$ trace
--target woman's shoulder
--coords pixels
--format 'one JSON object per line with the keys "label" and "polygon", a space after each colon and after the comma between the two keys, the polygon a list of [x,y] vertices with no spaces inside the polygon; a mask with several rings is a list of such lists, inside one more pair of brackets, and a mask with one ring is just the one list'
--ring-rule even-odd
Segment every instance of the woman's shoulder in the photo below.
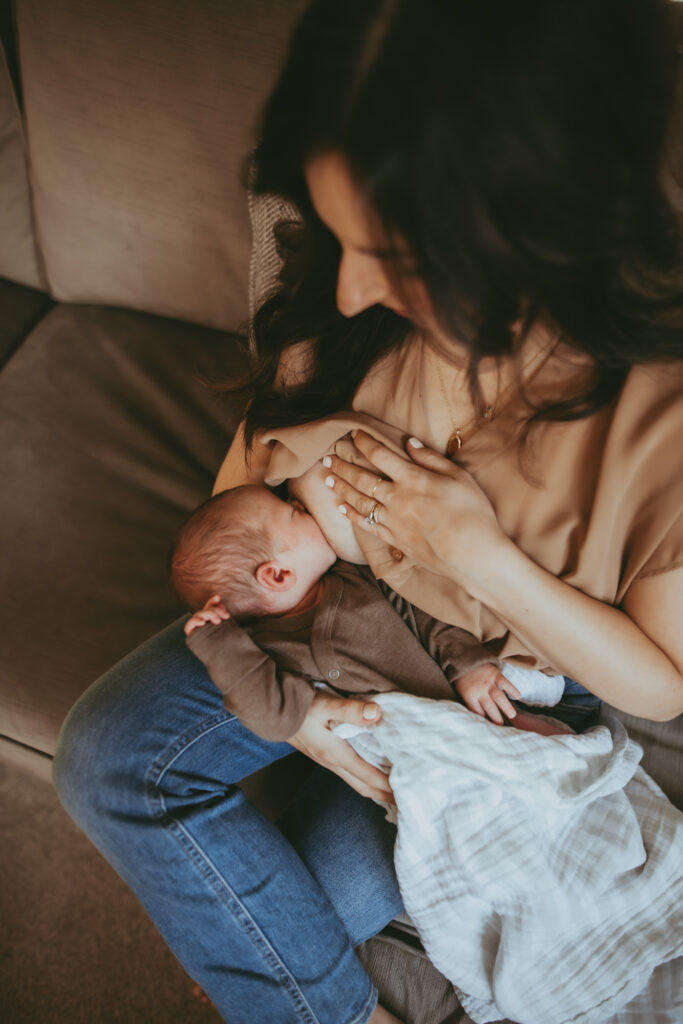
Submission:
{"label": "woman's shoulder", "polygon": [[613,434],[634,451],[645,448],[655,449],[675,441],[675,451],[668,450],[668,457],[674,459],[678,453],[683,465],[683,445],[679,444],[683,429],[683,361],[667,362],[637,365],[631,369],[613,409],[611,426]]}
{"label": "woman's shoulder", "polygon": [[673,360],[653,363],[638,364],[631,369],[626,379],[622,395],[622,402],[645,404],[654,400],[658,401],[664,398],[668,403],[679,406],[683,411],[683,360]]}

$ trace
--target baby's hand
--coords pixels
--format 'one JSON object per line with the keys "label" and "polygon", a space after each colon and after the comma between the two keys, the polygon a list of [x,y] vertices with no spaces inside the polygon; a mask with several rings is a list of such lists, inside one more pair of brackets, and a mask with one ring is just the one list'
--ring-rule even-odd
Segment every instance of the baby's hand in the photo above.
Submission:
{"label": "baby's hand", "polygon": [[230,614],[223,604],[220,595],[216,594],[209,598],[201,610],[194,613],[184,626],[185,635],[188,636],[195,630],[210,622],[211,623],[217,625],[221,622],[230,618]]}
{"label": "baby's hand", "polygon": [[455,681],[456,690],[470,710],[482,716],[488,716],[495,724],[504,725],[502,711],[509,720],[516,716],[516,711],[506,694],[514,698],[520,698],[520,691],[511,683],[505,677],[495,665],[483,665],[464,674]]}

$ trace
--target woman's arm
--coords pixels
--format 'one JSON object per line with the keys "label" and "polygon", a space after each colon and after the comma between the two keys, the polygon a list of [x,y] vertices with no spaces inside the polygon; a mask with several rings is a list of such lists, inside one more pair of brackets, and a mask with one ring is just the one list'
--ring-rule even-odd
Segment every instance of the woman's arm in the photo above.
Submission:
{"label": "woman's arm", "polygon": [[248,463],[245,458],[244,420],[239,426],[226,456],[220,468],[212,490],[213,495],[240,485],[262,483],[264,478],[270,457],[270,450],[267,446],[255,443],[250,453]]}
{"label": "woman's arm", "polygon": [[[212,491],[213,495],[240,485],[263,483],[271,452],[270,447],[260,444],[257,438],[251,449],[248,460],[245,460],[244,419],[240,424],[227,454],[220,468]],[[291,346],[282,355],[276,374],[275,387],[281,388],[298,383],[309,370],[310,362],[310,342],[304,341]]]}
{"label": "woman's arm", "polygon": [[683,610],[683,570],[635,583],[620,609],[603,603],[570,586],[536,564],[509,541],[490,553],[496,569],[487,579],[471,579],[469,591],[500,617],[515,635],[547,663],[581,682],[586,688],[612,705],[633,715],[653,720],[670,720],[683,712],[683,644],[679,622],[674,625],[674,609]]}
{"label": "woman's arm", "polygon": [[502,532],[488,499],[468,473],[431,449],[406,447],[413,463],[396,455],[360,431],[355,440],[360,451],[390,480],[375,491],[382,504],[379,526],[368,526],[364,518],[374,503],[368,496],[377,476],[334,458],[331,468],[335,481],[334,491],[352,521],[365,529],[376,529],[387,542],[398,547],[420,564],[453,580],[494,612],[516,636],[548,664],[578,681],[610,704],[633,715],[656,720],[668,720],[683,712],[683,641],[674,610],[683,608],[683,571],[656,578],[635,583],[621,610],[598,601],[560,580],[535,563]]}

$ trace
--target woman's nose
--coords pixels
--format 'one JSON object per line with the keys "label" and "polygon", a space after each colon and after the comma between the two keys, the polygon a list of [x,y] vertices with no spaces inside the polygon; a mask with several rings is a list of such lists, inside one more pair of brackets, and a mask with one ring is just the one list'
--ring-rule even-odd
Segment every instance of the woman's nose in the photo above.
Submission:
{"label": "woman's nose", "polygon": [[375,304],[383,302],[388,296],[390,291],[389,283],[380,264],[374,257],[352,252],[343,254],[339,265],[336,296],[337,307],[344,317],[352,317]]}

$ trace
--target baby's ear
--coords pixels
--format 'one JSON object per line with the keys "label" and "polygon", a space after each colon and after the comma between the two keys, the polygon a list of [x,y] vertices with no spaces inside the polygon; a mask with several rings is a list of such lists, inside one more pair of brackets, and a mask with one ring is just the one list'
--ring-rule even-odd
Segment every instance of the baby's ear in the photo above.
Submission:
{"label": "baby's ear", "polygon": [[283,592],[289,590],[296,582],[296,575],[294,571],[283,567],[275,560],[262,563],[258,566],[255,572],[255,577],[259,585],[270,591]]}

